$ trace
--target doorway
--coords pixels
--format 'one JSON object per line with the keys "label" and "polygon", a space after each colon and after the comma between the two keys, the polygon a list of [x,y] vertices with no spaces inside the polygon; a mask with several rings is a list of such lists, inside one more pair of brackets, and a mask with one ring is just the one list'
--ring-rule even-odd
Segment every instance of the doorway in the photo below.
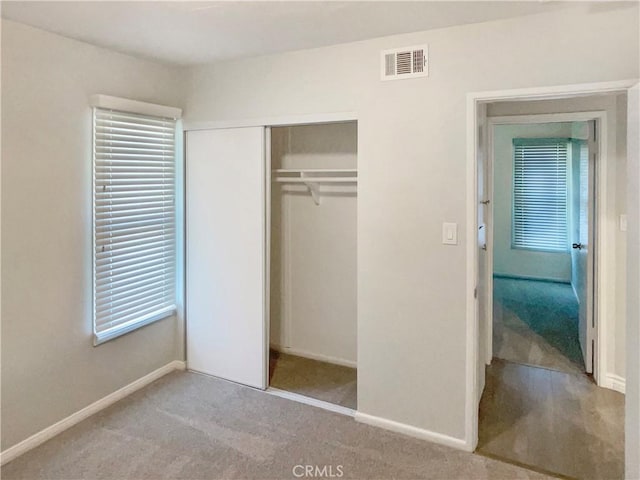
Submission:
{"label": "doorway", "polygon": [[596,141],[588,141],[595,133],[595,120],[545,123],[501,123],[500,118],[490,118],[491,182],[493,186],[492,227],[493,286],[492,353],[494,358],[571,373],[592,373],[595,322],[593,304],[595,287],[593,269],[596,246],[593,241],[595,193],[594,184],[594,167],[597,154]]}
{"label": "doorway", "polygon": [[[602,307],[600,274],[609,267],[596,240],[602,237],[606,185],[599,176],[607,174],[606,145],[607,113],[602,111],[533,115],[501,115],[507,108],[497,103],[488,105],[484,147],[486,154],[478,191],[482,192],[478,215],[482,222],[481,260],[484,285],[480,292],[484,308],[486,379],[479,407],[479,428],[478,453],[506,460],[548,473],[580,478],[587,476],[618,478],[624,469],[624,396],[617,392],[598,387],[595,382],[604,375],[601,359],[607,337],[606,322],[599,322],[608,311]],[[530,101],[511,107],[520,111],[535,110],[542,102]],[[561,110],[568,102],[548,100],[545,107]]]}
{"label": "doorway", "polygon": [[357,122],[285,126],[270,128],[271,193],[270,198],[270,268],[269,319],[270,326],[269,391],[303,401],[322,402],[355,411],[357,407],[357,267]]}

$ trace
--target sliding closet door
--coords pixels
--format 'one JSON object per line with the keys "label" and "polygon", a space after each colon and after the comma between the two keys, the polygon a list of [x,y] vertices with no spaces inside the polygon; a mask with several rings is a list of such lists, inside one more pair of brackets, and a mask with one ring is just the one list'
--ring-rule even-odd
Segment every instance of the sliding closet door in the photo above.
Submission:
{"label": "sliding closet door", "polygon": [[265,329],[265,152],[264,129],[252,127],[188,132],[186,142],[186,237],[187,361],[189,369],[209,374],[258,388],[266,388],[267,359]]}

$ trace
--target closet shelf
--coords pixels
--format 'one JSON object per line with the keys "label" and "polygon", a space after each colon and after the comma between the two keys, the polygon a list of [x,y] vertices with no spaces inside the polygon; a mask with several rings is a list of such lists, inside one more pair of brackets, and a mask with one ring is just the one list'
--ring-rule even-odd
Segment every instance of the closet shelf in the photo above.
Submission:
{"label": "closet shelf", "polygon": [[357,169],[276,169],[272,172],[283,173],[326,173],[347,174],[357,174]]}
{"label": "closet shelf", "polygon": [[278,177],[274,178],[274,181],[280,183],[306,183],[310,182],[321,183],[357,183],[357,177],[320,177],[306,176],[304,177]]}
{"label": "closet shelf", "polygon": [[276,169],[272,171],[272,181],[279,183],[301,183],[307,186],[314,202],[318,206],[320,203],[320,184],[357,184],[357,169]]}

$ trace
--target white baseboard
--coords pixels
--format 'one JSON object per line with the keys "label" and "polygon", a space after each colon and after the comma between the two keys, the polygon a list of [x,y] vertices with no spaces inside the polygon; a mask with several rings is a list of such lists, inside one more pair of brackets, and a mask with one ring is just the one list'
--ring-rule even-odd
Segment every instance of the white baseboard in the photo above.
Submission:
{"label": "white baseboard", "polygon": [[285,347],[275,344],[270,344],[270,348],[276,351],[297,356],[311,359],[333,364],[353,368],[357,368],[357,362],[345,359],[319,354],[297,349],[292,347]]}
{"label": "white baseboard", "polygon": [[412,426],[407,424],[397,422],[383,418],[359,412],[356,412],[354,417],[356,421],[399,433],[409,436],[425,440],[457,449],[467,451],[473,451],[472,447],[464,440]]}
{"label": "white baseboard", "polygon": [[605,380],[604,384],[600,385],[600,386],[614,390],[619,392],[625,394],[626,387],[626,383],[625,378],[615,374],[609,373],[605,375]]}
{"label": "white baseboard", "polygon": [[175,370],[184,370],[186,366],[185,362],[176,360],[148,374],[78,411],[1,452],[0,453],[0,465],[3,465],[52,438],[89,417],[167,374]]}

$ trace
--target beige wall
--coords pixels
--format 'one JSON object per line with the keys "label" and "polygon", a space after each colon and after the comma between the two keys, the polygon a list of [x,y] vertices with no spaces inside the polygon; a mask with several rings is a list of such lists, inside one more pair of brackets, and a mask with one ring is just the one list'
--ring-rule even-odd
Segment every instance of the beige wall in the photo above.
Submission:
{"label": "beige wall", "polygon": [[[228,62],[190,69],[185,115],[188,121],[234,120],[300,114],[353,111],[358,115],[358,405],[361,412],[462,439],[465,430],[466,366],[466,300],[473,294],[466,284],[466,138],[466,100],[467,92],[624,79],[638,76],[637,6],[599,8],[579,6],[556,13],[422,32],[312,50]],[[383,82],[379,79],[380,50],[424,43],[430,44],[430,77],[423,79]],[[446,246],[441,244],[441,222],[458,222],[459,246]]]}
{"label": "beige wall", "polygon": [[[271,342],[285,351],[348,364],[356,364],[357,296],[356,243],[357,211],[357,188],[353,185],[325,185],[321,187],[320,205],[315,205],[305,185],[272,183],[271,224]],[[357,125],[352,122],[332,124],[273,128],[271,133],[272,143],[272,168],[309,168],[352,169],[357,167]]]}
{"label": "beige wall", "polygon": [[493,211],[494,257],[494,274],[546,279],[567,282],[571,282],[571,256],[569,252],[546,252],[512,248],[513,176],[513,161],[514,155],[513,138],[571,138],[572,129],[571,123],[556,123],[554,124],[508,125],[496,125],[494,129],[493,197],[494,203]]}
{"label": "beige wall", "polygon": [[90,94],[100,93],[181,107],[181,84],[176,70],[84,44],[3,19],[2,24],[2,303],[2,445],[3,450],[110,393],[179,357],[182,342],[175,317],[167,319],[97,347],[92,345],[91,186],[91,111],[88,104]]}

